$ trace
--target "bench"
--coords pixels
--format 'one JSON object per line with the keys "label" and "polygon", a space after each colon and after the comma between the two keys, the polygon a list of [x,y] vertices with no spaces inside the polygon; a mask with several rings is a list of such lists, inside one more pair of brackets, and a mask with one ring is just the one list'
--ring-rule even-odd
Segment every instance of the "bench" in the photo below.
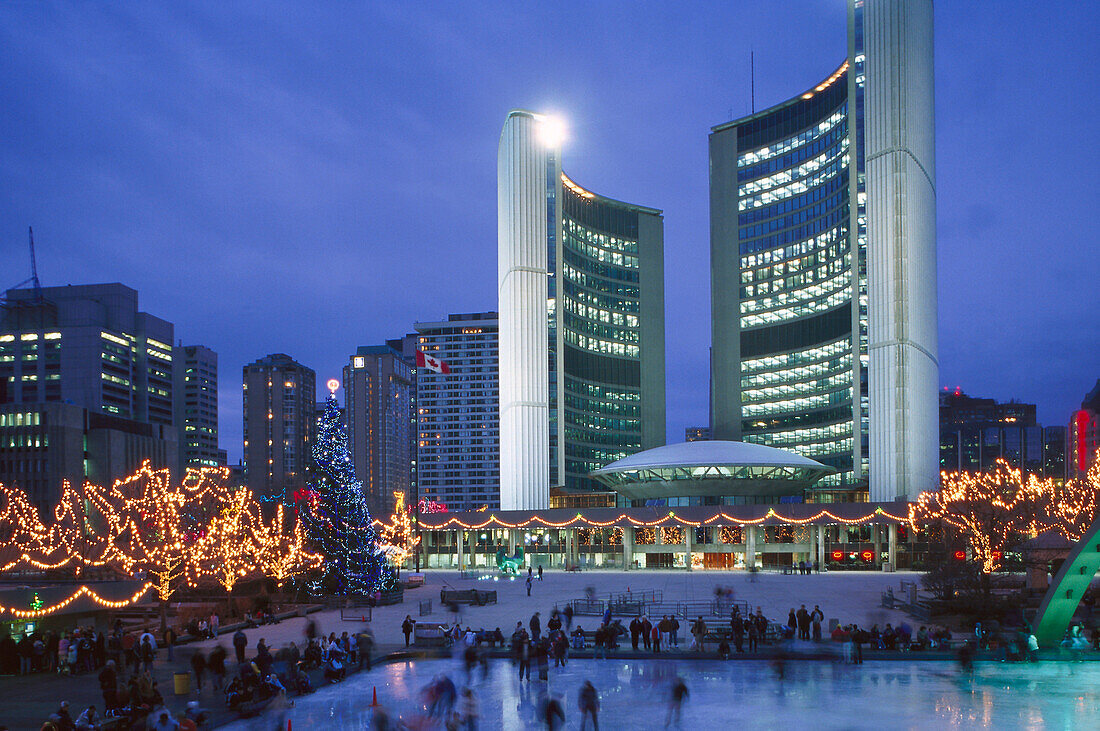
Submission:
{"label": "bench", "polygon": [[440,601],[442,605],[459,604],[469,604],[479,606],[497,603],[497,591],[493,591],[472,589],[456,590],[452,590],[442,589],[440,593]]}
{"label": "bench", "polygon": [[418,646],[424,646],[429,647],[433,646],[444,647],[451,645],[450,626],[436,623],[423,623],[417,622],[414,627],[414,644]]}
{"label": "bench", "polygon": [[579,573],[579,572],[583,571],[583,567],[577,563],[572,565],[568,565],[564,568],[566,572],[575,572]]}
{"label": "bench", "polygon": [[406,588],[417,588],[423,586],[425,581],[425,578],[423,574],[417,574],[407,574],[405,578],[405,584]]}

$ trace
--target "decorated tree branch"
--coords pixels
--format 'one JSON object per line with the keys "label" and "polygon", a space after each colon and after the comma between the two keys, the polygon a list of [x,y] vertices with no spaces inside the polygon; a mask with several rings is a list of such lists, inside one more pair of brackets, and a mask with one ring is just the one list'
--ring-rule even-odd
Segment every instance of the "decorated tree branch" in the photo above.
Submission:
{"label": "decorated tree branch", "polygon": [[395,499],[394,510],[389,524],[383,526],[380,537],[382,548],[391,564],[396,567],[400,567],[412,553],[420,543],[420,537],[414,534],[412,521],[407,508],[404,491],[394,491],[393,495]]}

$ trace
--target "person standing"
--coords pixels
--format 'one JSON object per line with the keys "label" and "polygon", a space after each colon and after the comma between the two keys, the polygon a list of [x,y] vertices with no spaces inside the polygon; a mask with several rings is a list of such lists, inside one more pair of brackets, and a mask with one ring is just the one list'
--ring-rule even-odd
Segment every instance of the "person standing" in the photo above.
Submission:
{"label": "person standing", "polygon": [[103,698],[105,710],[110,711],[118,707],[117,692],[117,675],[115,661],[109,660],[99,674],[98,677],[99,684]]}
{"label": "person standing", "polygon": [[660,624],[659,622],[658,624],[653,626],[651,630],[651,639],[653,651],[656,653],[660,652],[661,637]]}
{"label": "person standing", "polygon": [[536,641],[540,640],[541,628],[540,612],[536,611],[532,616],[530,620],[529,625],[532,640]]}
{"label": "person standing", "polygon": [[820,642],[822,638],[821,627],[824,617],[823,613],[818,605],[815,604],[815,609],[811,612],[810,617],[812,625],[812,639],[816,642]]}
{"label": "person standing", "polygon": [[526,588],[527,596],[530,597],[531,595],[533,581],[533,577],[530,568],[528,575],[526,579]]}
{"label": "person standing", "polygon": [[581,731],[585,731],[587,722],[589,716],[591,715],[594,731],[599,731],[598,717],[599,705],[599,697],[597,692],[593,685],[589,680],[585,680],[578,694],[578,708],[581,714],[581,723],[580,727]]}
{"label": "person standing", "polygon": [[699,652],[705,652],[705,640],[707,632],[707,627],[701,615],[699,616],[691,630],[695,643],[696,650]]}
{"label": "person standing", "polygon": [[522,627],[518,627],[516,633],[513,637],[513,646],[516,658],[519,668],[519,680],[530,680],[530,663],[531,647],[526,632]]}
{"label": "person standing", "polygon": [[543,578],[543,567],[541,564],[538,566],[537,573],[538,581],[542,582]]}
{"label": "person standing", "polygon": [[411,615],[406,615],[406,617],[402,623],[401,628],[404,635],[406,648],[410,647],[410,638],[413,632],[415,625],[415,620],[411,619]]}
{"label": "person standing", "polygon": [[211,638],[215,638],[219,635],[220,620],[219,616],[216,612],[212,612],[209,621],[209,630]]}
{"label": "person standing", "polygon": [[567,632],[571,631],[572,624],[574,612],[572,604],[567,604],[564,609],[562,613],[565,618],[565,624]]}
{"label": "person standing", "polygon": [[177,636],[175,631],[171,626],[167,626],[163,634],[163,639],[167,649],[167,658],[169,662],[174,662],[173,649]]}
{"label": "person standing", "polygon": [[155,651],[150,640],[147,637],[143,639],[140,650],[140,653],[144,671],[151,674],[155,657]]}
{"label": "person standing", "polygon": [[734,639],[736,651],[739,653],[744,653],[745,624],[739,612],[734,612],[731,618],[731,629]]}
{"label": "person standing", "polygon": [[233,644],[235,649],[237,661],[240,664],[245,662],[245,653],[248,642],[247,636],[242,629],[238,629],[233,636]]}
{"label": "person standing", "polygon": [[641,622],[641,630],[644,650],[648,651],[651,649],[652,637],[652,632],[653,626],[647,616],[643,615]]}
{"label": "person standing", "polygon": [[679,632],[680,624],[674,614],[669,619],[669,625],[668,623],[671,648],[672,646],[678,650],[679,644]]}
{"label": "person standing", "polygon": [[637,616],[630,623],[629,628],[631,639],[632,649],[637,652],[639,645],[639,640],[642,629],[641,617]]}
{"label": "person standing", "polygon": [[798,631],[798,636],[800,640],[810,640],[810,631],[811,617],[804,604],[800,606],[796,616]]}

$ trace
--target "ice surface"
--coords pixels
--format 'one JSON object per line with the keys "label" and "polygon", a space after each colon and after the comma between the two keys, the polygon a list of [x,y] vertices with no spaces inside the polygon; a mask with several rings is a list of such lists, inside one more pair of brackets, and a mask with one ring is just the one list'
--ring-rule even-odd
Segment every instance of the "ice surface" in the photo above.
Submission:
{"label": "ice surface", "polygon": [[[577,691],[585,678],[592,681],[601,696],[600,729],[647,729],[664,727],[670,679],[680,673],[691,693],[683,709],[682,728],[708,731],[729,728],[797,729],[804,731],[832,729],[1025,728],[1085,729],[1100,725],[1100,663],[1047,662],[1036,664],[977,663],[972,678],[962,676],[953,663],[903,660],[871,662],[858,666],[816,661],[789,661],[782,681],[767,661],[587,660],[571,660],[565,669],[550,668],[548,685],[537,682],[537,668],[532,668],[532,682],[518,682],[515,668],[506,661],[492,661],[487,679],[476,669],[471,684],[480,703],[480,729],[539,729],[534,716],[542,691],[560,695],[569,728],[578,729]],[[372,689],[393,718],[414,721],[420,690],[438,674],[448,674],[460,690],[467,678],[458,661],[424,660],[383,666],[295,701],[297,706],[284,712],[296,729],[357,730],[370,728]],[[232,730],[286,728],[286,721],[272,712],[263,717],[226,726]]]}

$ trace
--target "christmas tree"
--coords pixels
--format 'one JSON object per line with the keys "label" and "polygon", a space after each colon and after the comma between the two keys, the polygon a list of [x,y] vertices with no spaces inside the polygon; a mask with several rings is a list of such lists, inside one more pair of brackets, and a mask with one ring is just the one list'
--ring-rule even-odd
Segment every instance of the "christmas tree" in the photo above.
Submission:
{"label": "christmas tree", "polygon": [[399,568],[420,543],[420,537],[413,534],[412,522],[405,501],[405,493],[401,491],[394,491],[395,505],[393,514],[388,525],[384,525],[382,529],[381,541],[383,550],[393,565]]}
{"label": "christmas tree", "polygon": [[318,419],[318,433],[313,445],[313,463],[307,507],[300,513],[315,550],[324,555],[320,576],[308,585],[314,593],[369,594],[396,588],[396,578],[379,543],[360,483],[356,478],[347,445],[347,438],[334,393],[327,401],[323,416]]}

